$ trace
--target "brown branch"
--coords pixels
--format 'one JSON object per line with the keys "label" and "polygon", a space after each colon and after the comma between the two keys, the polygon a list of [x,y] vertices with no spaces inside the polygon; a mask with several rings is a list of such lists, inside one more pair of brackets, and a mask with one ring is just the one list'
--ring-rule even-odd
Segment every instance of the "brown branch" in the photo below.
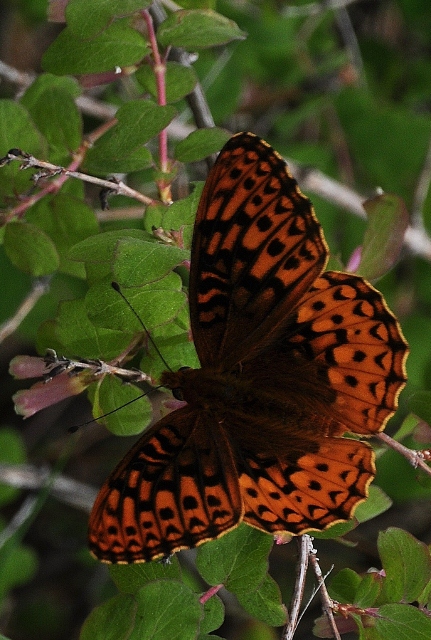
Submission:
{"label": "brown branch", "polygon": [[409,463],[415,468],[419,468],[431,477],[431,467],[429,467],[425,461],[424,457],[427,457],[419,450],[412,450],[398,442],[385,433],[383,432],[374,435],[392,449],[396,451],[408,460]]}
{"label": "brown branch", "polygon": [[322,607],[324,612],[328,619],[333,635],[337,640],[341,640],[341,637],[338,631],[333,612],[334,604],[328,593],[326,586],[325,579],[322,573],[317,555],[317,550],[312,547],[312,544],[309,554],[309,561],[313,568],[318,583],[318,587],[322,601]]}

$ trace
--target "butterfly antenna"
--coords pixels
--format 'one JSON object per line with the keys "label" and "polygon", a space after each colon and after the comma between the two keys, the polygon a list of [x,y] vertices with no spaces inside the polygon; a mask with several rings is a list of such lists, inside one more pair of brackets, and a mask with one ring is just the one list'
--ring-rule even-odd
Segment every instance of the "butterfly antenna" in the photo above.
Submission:
{"label": "butterfly antenna", "polygon": [[[121,409],[133,403],[142,398],[146,397],[150,392],[149,390],[148,392],[144,393],[137,397],[132,399],[120,406],[108,412],[97,417],[84,422],[77,425],[72,426],[68,428],[68,433],[74,433],[80,428],[88,425],[107,417],[112,414],[116,413]],[[151,389],[151,391],[155,391],[163,387],[159,385]]]}
{"label": "butterfly antenna", "polygon": [[172,372],[171,368],[164,358],[144,323],[130,302],[122,292],[118,283],[114,281],[111,284],[112,288],[120,295],[126,304],[135,316],[141,326],[145,332],[148,339],[166,368],[168,371]]}

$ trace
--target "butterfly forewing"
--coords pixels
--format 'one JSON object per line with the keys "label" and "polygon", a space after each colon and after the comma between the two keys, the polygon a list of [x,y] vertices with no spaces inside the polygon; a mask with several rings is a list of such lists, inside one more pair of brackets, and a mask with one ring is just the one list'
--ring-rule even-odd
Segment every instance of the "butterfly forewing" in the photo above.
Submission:
{"label": "butterfly forewing", "polygon": [[293,312],[300,299],[323,269],[327,258],[327,250],[320,226],[314,214],[310,201],[301,193],[295,180],[288,172],[285,162],[269,145],[252,134],[242,133],[232,138],[221,152],[206,183],[197,214],[192,249],[192,266],[190,277],[190,313],[195,344],[202,365],[233,365],[259,346],[260,342],[270,332],[274,331],[280,321]]}

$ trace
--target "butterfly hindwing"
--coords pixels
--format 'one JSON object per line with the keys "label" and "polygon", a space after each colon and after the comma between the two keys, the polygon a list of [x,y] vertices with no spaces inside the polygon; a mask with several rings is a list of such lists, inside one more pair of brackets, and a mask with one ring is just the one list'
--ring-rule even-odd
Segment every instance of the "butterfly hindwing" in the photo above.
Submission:
{"label": "butterfly hindwing", "polygon": [[259,455],[248,455],[240,476],[240,482],[245,508],[244,522],[267,532],[279,532],[283,531],[296,534],[312,530],[321,530],[336,522],[348,520],[352,515],[354,508],[367,497],[369,484],[375,473],[374,456],[371,448],[366,444],[355,440],[325,437],[321,443],[316,442],[312,450],[295,457],[287,454],[278,458],[265,458]]}
{"label": "butterfly hindwing", "polygon": [[161,420],[142,437],[128,453],[101,488],[90,516],[90,549],[96,557],[103,561],[115,563],[142,562],[169,555],[178,549],[194,547],[236,526],[242,517],[242,506],[237,475],[229,445],[223,433],[216,430],[209,419],[198,415],[189,406],[175,411]]}
{"label": "butterfly hindwing", "polygon": [[368,435],[381,431],[396,409],[398,396],[406,380],[405,363],[408,351],[397,321],[388,308],[381,294],[362,278],[351,274],[328,271],[317,279],[309,291],[302,299],[294,320],[289,326],[287,340],[291,346],[297,346],[308,359],[321,364],[327,371],[327,384],[335,393],[332,409],[334,418],[342,421],[345,430],[357,434]]}

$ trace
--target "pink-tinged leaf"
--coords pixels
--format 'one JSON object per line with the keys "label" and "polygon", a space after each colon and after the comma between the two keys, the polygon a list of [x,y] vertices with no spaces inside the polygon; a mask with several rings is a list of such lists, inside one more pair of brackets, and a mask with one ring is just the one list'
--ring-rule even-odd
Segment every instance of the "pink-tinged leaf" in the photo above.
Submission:
{"label": "pink-tinged leaf", "polygon": [[382,194],[366,201],[363,205],[368,217],[368,224],[364,239],[361,263],[356,272],[370,280],[375,280],[388,272],[397,261],[402,247],[405,233],[409,223],[409,215],[404,201],[399,197],[393,194]]}
{"label": "pink-tinged leaf", "polygon": [[[327,617],[325,616],[321,616],[314,621],[313,634],[319,638],[333,638],[334,636],[333,632]],[[335,619],[336,626],[340,634],[358,632],[358,627],[354,619],[351,617],[346,618],[337,616]]]}
{"label": "pink-tinged leaf", "polygon": [[359,267],[361,262],[362,256],[362,246],[358,246],[352,253],[346,266],[346,271],[353,273],[355,273]]}
{"label": "pink-tinged leaf", "polygon": [[14,378],[19,379],[37,378],[44,376],[47,372],[47,366],[44,358],[31,356],[20,355],[12,359],[9,366],[9,372]]}
{"label": "pink-tinged leaf", "polygon": [[50,22],[65,23],[66,21],[65,10],[69,0],[49,0],[48,5],[48,19]]}
{"label": "pink-tinged leaf", "polygon": [[21,390],[14,394],[13,399],[16,413],[26,418],[30,417],[39,411],[64,399],[79,394],[94,380],[94,376],[86,371],[76,375],[71,375],[66,370],[47,382],[38,382],[27,390]]}

